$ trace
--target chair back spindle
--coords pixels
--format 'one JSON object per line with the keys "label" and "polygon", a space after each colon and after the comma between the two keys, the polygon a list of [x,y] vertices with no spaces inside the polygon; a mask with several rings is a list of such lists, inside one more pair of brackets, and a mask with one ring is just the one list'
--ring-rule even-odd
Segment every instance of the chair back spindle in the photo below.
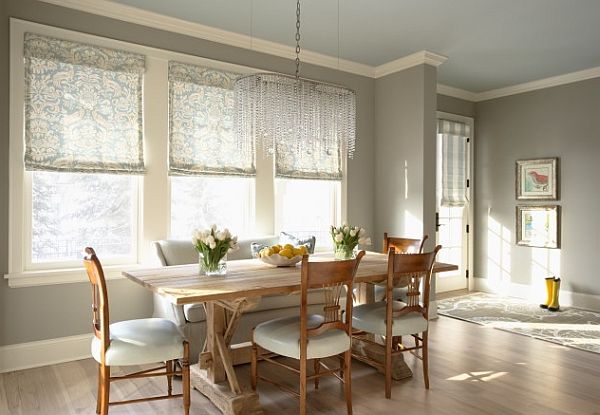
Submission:
{"label": "chair back spindle", "polygon": [[[441,247],[439,244],[432,252],[415,254],[397,254],[392,246],[389,251],[388,264],[388,274],[386,288],[387,314],[389,314],[388,318],[401,316],[413,312],[421,313],[427,320],[428,316],[430,287],[433,268],[436,256]],[[407,296],[406,306],[399,310],[392,313],[392,291],[395,286],[407,286]]]}
{"label": "chair back spindle", "polygon": [[106,282],[103,270],[100,262],[93,248],[86,246],[85,251],[86,255],[83,261],[91,285],[92,293],[92,323],[95,337],[101,341],[101,358],[104,363],[105,353],[110,344],[109,323],[109,308]]}
{"label": "chair back spindle", "polygon": [[[306,338],[318,335],[328,330],[337,329],[344,330],[349,336],[351,335],[352,297],[353,280],[361,260],[366,252],[360,251],[355,260],[323,262],[309,262],[307,255],[303,256],[301,274],[302,289],[301,296],[301,334],[306,333]],[[323,316],[324,320],[319,326],[308,329],[307,317],[309,313],[307,297],[308,291],[313,288],[322,288],[324,295]],[[343,322],[341,310],[340,301],[344,292],[346,296],[344,315],[348,317]],[[306,347],[306,342],[304,342],[304,350]],[[301,345],[303,340],[301,335]]]}

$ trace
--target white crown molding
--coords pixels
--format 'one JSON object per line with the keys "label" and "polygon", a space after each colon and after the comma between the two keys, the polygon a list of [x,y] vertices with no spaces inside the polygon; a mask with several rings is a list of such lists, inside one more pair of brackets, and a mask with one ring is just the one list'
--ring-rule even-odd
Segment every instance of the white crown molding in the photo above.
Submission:
{"label": "white crown molding", "polygon": [[470,91],[441,84],[437,83],[437,94],[445,95],[473,102],[477,101],[478,94]]}
{"label": "white crown molding", "polygon": [[437,67],[447,60],[447,57],[429,51],[423,50],[378,66],[374,68],[374,77],[378,78],[422,64],[428,64]]}
{"label": "white crown molding", "polygon": [[[295,59],[295,48],[290,46],[228,31],[172,17],[107,0],[38,0],[43,2],[119,20],[142,25],[206,40],[290,59]],[[368,77],[373,77],[374,68],[371,66],[334,57],[306,50],[302,50],[302,62],[309,63]]]}
{"label": "white crown molding", "polygon": [[[295,59],[295,48],[290,46],[228,31],[148,11],[108,0],[38,0],[43,2],[132,23],[151,27],[245,49],[290,59]],[[307,50],[302,50],[302,62],[308,63],[359,75],[375,78],[422,64],[438,66],[448,58],[428,51],[421,51],[385,64],[376,67]]]}
{"label": "white crown molding", "polygon": [[91,357],[90,347],[92,336],[91,334],[78,335],[11,345],[0,346],[0,373],[37,367],[83,359]]}
{"label": "white crown molding", "polygon": [[600,66],[588,69],[551,77],[510,86],[482,92],[476,94],[477,101],[483,101],[526,92],[553,87],[595,78],[600,77]]}
{"label": "white crown molding", "polygon": [[[252,37],[148,11],[108,0],[38,0],[43,2],[119,20],[216,42],[285,58],[292,60],[295,56],[295,48],[286,45]],[[303,62],[373,78],[377,78],[418,65],[427,64],[437,67],[448,59],[444,56],[424,50],[375,67],[310,51],[304,50],[302,54]],[[478,102],[585,80],[600,77],[600,66],[580,71],[496,89],[482,92],[473,92],[441,84],[437,88],[438,93],[474,102]]]}

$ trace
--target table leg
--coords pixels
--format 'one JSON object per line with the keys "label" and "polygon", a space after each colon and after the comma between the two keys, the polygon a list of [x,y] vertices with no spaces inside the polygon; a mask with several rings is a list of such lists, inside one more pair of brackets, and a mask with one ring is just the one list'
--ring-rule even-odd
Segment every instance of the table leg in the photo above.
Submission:
{"label": "table leg", "polygon": [[[211,302],[206,304],[207,349],[200,360],[206,368],[201,368],[200,363],[191,367],[191,380],[192,386],[208,398],[224,415],[259,414],[263,413],[259,403],[258,395],[248,387],[241,388],[233,366],[229,345],[225,340],[225,334],[230,340],[233,327],[228,331],[225,322],[225,309],[219,304]],[[237,324],[234,317],[228,324]],[[244,306],[240,303],[239,308]]]}

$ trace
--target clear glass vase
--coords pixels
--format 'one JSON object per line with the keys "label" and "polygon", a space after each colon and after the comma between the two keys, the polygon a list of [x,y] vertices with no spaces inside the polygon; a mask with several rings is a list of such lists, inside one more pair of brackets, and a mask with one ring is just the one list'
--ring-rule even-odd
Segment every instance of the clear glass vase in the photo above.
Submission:
{"label": "clear glass vase", "polygon": [[353,246],[345,245],[337,245],[335,248],[334,254],[334,258],[337,260],[347,260],[356,258],[357,252],[357,245]]}
{"label": "clear glass vase", "polygon": [[220,258],[216,257],[210,253],[205,257],[204,253],[199,252],[199,267],[200,275],[213,276],[218,276],[225,275],[227,270],[227,254]]}

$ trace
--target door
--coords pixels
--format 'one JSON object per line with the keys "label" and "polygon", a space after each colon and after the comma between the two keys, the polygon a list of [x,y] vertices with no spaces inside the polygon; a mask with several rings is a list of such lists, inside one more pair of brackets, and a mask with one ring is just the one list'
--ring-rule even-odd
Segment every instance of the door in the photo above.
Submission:
{"label": "door", "polygon": [[472,193],[471,182],[471,148],[473,141],[473,119],[449,114],[438,113],[436,202],[436,242],[443,247],[437,256],[438,261],[457,265],[459,270],[438,274],[436,284],[436,292],[444,292],[469,288],[469,272],[471,260],[472,244],[472,231],[470,222]]}

